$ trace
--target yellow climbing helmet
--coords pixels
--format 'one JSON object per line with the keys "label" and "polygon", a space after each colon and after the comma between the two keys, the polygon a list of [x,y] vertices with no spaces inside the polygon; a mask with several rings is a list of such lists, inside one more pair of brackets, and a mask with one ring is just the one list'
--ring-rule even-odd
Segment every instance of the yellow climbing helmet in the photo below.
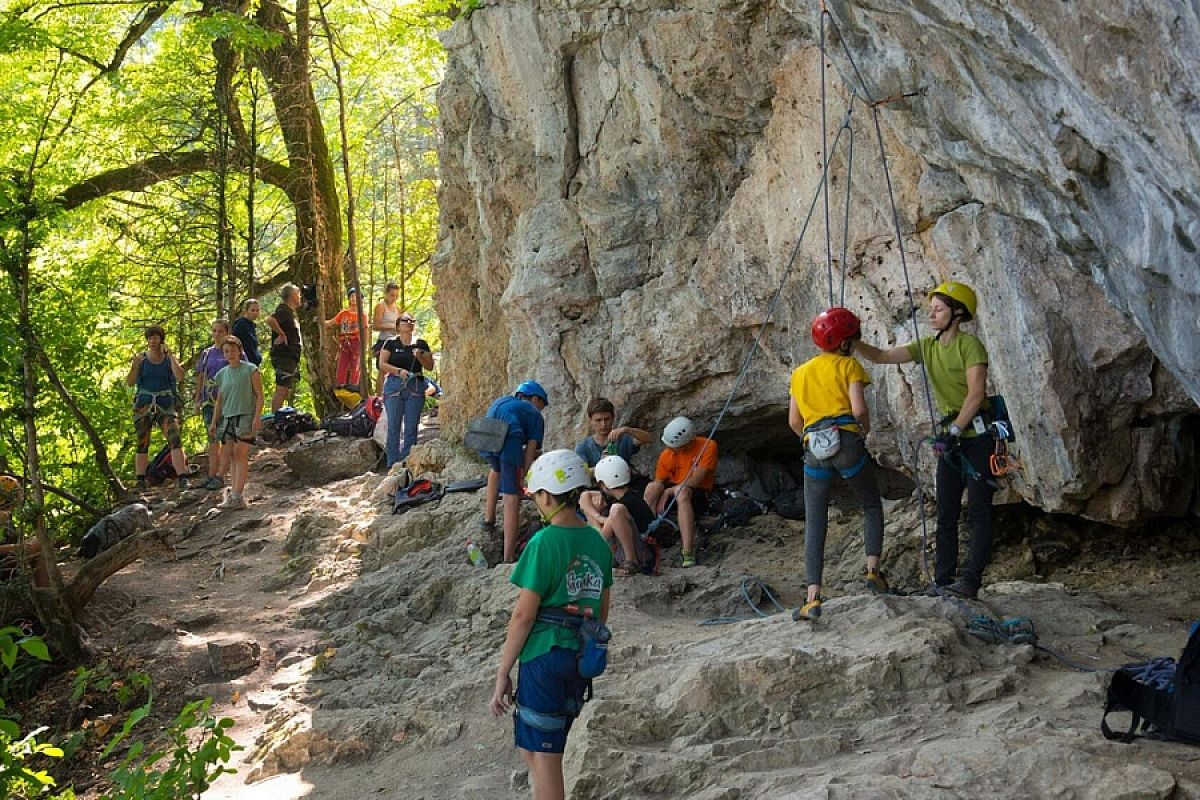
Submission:
{"label": "yellow climbing helmet", "polygon": [[966,313],[962,321],[969,321],[975,317],[977,305],[977,297],[975,291],[967,285],[959,282],[948,281],[940,284],[927,295],[931,299],[935,296],[940,295],[950,299],[961,305]]}

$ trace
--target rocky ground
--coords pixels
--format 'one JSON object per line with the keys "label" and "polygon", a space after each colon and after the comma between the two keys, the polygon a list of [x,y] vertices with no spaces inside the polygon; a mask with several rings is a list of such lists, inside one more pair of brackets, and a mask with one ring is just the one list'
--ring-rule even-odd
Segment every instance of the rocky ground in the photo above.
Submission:
{"label": "rocky ground", "polygon": [[[768,515],[711,537],[697,569],[617,580],[611,621],[615,639],[610,664],[573,732],[565,764],[573,798],[769,798],[948,797],[1200,798],[1200,749],[1158,742],[1107,744],[1098,729],[1106,677],[1074,670],[1031,646],[989,645],[966,634],[965,623],[975,613],[1033,618],[1043,644],[1080,665],[1097,668],[1181,650],[1188,620],[1200,616],[1200,535],[1185,526],[1134,535],[1084,527],[1070,520],[1005,512],[1003,541],[982,600],[967,607],[918,596],[869,596],[860,590],[861,540],[858,517],[848,505],[832,514],[826,613],[817,624],[795,623],[787,613],[758,618],[741,596],[746,577],[760,578],[790,608],[802,597],[803,524]],[[463,545],[478,518],[482,492],[448,495],[436,504],[393,517],[383,475],[364,472],[371,454],[341,441],[256,455],[247,511],[215,511],[210,497],[194,492],[157,502],[159,520],[180,530],[176,551],[138,563],[111,579],[98,596],[89,625],[98,648],[142,663],[166,696],[213,696],[241,744],[236,775],[224,777],[206,798],[500,798],[528,796],[525,774],[511,743],[511,723],[486,713],[495,662],[514,595],[505,566],[482,571],[467,564]],[[912,498],[888,502],[884,564],[900,591],[920,587],[920,508]],[[415,450],[410,466],[446,482],[482,474],[480,463],[438,440]],[[748,617],[732,625],[700,625],[718,615]],[[754,583],[749,595],[773,611]]]}

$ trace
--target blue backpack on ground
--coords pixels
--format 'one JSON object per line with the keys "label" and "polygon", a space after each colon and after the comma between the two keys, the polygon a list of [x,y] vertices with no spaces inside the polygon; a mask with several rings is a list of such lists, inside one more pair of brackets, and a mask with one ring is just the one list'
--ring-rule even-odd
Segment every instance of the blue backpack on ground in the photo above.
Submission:
{"label": "blue backpack on ground", "polygon": [[[1178,662],[1169,657],[1159,658],[1146,662],[1125,665],[1114,673],[1109,687],[1101,730],[1106,739],[1128,743],[1141,736],[1200,745],[1200,620],[1192,625],[1188,641]],[[1130,712],[1132,717],[1129,727],[1125,732],[1111,730],[1107,721],[1109,713]]]}

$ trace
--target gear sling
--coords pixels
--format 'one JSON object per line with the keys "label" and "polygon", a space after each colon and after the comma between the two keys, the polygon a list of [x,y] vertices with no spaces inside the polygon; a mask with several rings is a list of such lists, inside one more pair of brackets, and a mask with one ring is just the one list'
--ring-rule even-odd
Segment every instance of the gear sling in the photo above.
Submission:
{"label": "gear sling", "polygon": [[571,720],[578,716],[584,703],[593,697],[592,680],[604,672],[607,664],[607,651],[612,632],[601,621],[592,616],[576,613],[573,606],[564,608],[546,608],[539,611],[536,621],[569,628],[577,631],[580,641],[577,659],[577,670],[579,677],[587,680],[585,697],[568,698],[567,707],[558,713],[540,712],[516,705],[516,713],[525,724],[546,732],[555,732],[563,730]]}

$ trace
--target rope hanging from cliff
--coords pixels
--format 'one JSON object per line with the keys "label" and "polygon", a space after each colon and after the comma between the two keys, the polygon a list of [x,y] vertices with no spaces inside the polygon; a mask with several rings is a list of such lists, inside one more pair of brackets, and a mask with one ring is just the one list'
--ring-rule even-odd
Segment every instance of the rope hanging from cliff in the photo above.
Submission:
{"label": "rope hanging from cliff", "polygon": [[[714,437],[731,405],[734,398],[749,369],[752,360],[773,317],[784,288],[793,268],[828,176],[829,162],[827,158],[824,162],[818,185],[813,195],[798,237],[784,269],[783,274],[768,306],[767,310],[726,399],[708,434],[709,440]],[[850,128],[850,122],[854,101],[852,96],[832,145],[835,150],[844,132]],[[664,509],[649,525],[646,533],[653,533],[667,516],[676,502],[676,495],[672,495]],[[685,477],[681,484],[686,484],[696,470],[703,450],[693,460]]]}

